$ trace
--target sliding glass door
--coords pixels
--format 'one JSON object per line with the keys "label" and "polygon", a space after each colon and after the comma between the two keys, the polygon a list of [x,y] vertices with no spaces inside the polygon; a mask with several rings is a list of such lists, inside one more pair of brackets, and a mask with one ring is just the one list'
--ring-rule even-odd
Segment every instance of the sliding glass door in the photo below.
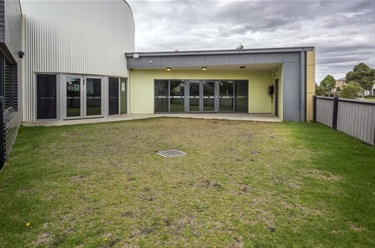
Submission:
{"label": "sliding glass door", "polygon": [[155,80],[155,86],[154,90],[155,94],[155,113],[182,112],[190,112],[194,113],[199,112],[248,112],[248,81],[244,80]]}
{"label": "sliding glass door", "polygon": [[86,116],[101,116],[102,114],[102,80],[99,78],[84,78],[84,88],[86,91],[85,97],[86,99]]}
{"label": "sliding glass door", "polygon": [[217,82],[213,81],[189,80],[187,82],[189,91],[187,93],[187,97],[189,104],[188,112],[213,112],[217,111],[216,90],[217,86]]}
{"label": "sliding glass door", "polygon": [[233,112],[234,110],[234,103],[233,98],[234,94],[234,81],[221,81],[219,84],[219,106],[220,112]]}
{"label": "sliding glass door", "polygon": [[185,82],[182,80],[171,80],[170,82],[169,91],[170,89],[169,99],[170,107],[169,112],[184,112],[185,110]]}
{"label": "sliding glass door", "polygon": [[98,117],[102,116],[103,109],[102,108],[103,104],[102,87],[102,78],[96,77],[74,76],[66,76],[64,77],[66,93],[65,98],[65,119],[79,118],[94,117]]}
{"label": "sliding glass door", "polygon": [[201,86],[200,81],[190,81],[188,82],[189,88],[188,97],[189,105],[188,112],[197,112],[201,111]]}
{"label": "sliding glass door", "polygon": [[82,110],[81,112],[82,106],[82,77],[75,77],[71,76],[73,77],[66,77],[65,83],[66,81],[66,116],[67,118],[76,117],[81,117],[82,115]]}
{"label": "sliding glass door", "polygon": [[202,81],[202,86],[203,90],[202,101],[203,107],[202,111],[205,112],[215,112],[217,109],[217,103],[216,98],[217,94],[216,90],[217,86],[217,82],[213,81]]}

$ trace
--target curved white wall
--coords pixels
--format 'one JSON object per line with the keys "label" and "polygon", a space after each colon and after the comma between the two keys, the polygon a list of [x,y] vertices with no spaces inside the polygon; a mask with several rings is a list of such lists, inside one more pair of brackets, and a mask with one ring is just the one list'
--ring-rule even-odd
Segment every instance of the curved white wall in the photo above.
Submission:
{"label": "curved white wall", "polygon": [[71,73],[97,75],[104,75],[122,77],[129,77],[124,53],[134,51],[135,45],[135,26],[132,12],[128,4],[124,0],[94,1],[96,0],[62,1],[21,0],[22,11],[25,16],[24,37],[25,64],[24,77],[24,121],[34,121],[35,99],[35,72]]}

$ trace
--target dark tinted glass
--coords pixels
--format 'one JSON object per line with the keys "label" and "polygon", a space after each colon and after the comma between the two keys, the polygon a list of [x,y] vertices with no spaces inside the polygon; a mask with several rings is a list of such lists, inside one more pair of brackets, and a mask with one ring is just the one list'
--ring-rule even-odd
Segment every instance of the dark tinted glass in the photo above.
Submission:
{"label": "dark tinted glass", "polygon": [[38,74],[37,77],[37,119],[53,119],[57,118],[57,112],[56,108],[57,104],[56,93],[56,75],[52,75]]}
{"label": "dark tinted glass", "polygon": [[156,80],[155,83],[155,112],[168,112],[168,81],[164,80]]}
{"label": "dark tinted glass", "polygon": [[119,114],[119,78],[109,78],[109,115],[114,115]]}
{"label": "dark tinted glass", "polygon": [[248,81],[241,80],[239,81],[235,81],[235,111],[238,112],[248,112]]}
{"label": "dark tinted glass", "polygon": [[170,112],[184,112],[184,92],[185,88],[184,85],[184,81],[180,80],[178,81],[170,81]]}
{"label": "dark tinted glass", "polygon": [[203,111],[215,111],[215,82],[213,81],[203,81]]}
{"label": "dark tinted glass", "polygon": [[101,83],[101,79],[91,78],[87,78],[86,81],[86,115],[101,115],[101,96],[102,92]]}
{"label": "dark tinted glass", "polygon": [[220,82],[219,93],[220,91],[219,98],[219,106],[220,112],[233,112],[233,88],[234,82],[232,81],[222,81]]}

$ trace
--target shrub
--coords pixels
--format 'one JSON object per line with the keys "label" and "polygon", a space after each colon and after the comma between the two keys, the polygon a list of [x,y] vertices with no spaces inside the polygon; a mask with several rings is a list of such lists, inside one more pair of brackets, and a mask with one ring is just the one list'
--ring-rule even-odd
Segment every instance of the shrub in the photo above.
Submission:
{"label": "shrub", "polygon": [[356,97],[361,96],[359,95],[363,96],[363,92],[364,90],[358,82],[354,81],[351,81],[342,87],[342,91],[340,93],[340,97],[343,98],[353,99]]}

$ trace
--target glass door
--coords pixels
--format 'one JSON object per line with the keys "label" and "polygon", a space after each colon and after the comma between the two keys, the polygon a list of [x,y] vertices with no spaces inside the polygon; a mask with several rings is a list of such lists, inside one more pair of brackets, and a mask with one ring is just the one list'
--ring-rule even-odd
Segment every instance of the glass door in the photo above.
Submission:
{"label": "glass door", "polygon": [[234,97],[233,92],[234,94],[234,81],[221,81],[219,84],[219,108],[220,112],[233,112],[234,110],[234,100],[233,102]]}
{"label": "glass door", "polygon": [[188,90],[187,94],[188,104],[188,112],[216,112],[218,104],[217,94],[218,96],[217,81],[205,81],[195,80],[193,81],[188,81]]}
{"label": "glass door", "polygon": [[188,82],[189,88],[189,96],[188,98],[189,102],[189,106],[188,111],[191,112],[196,112],[201,111],[201,107],[200,109],[201,103],[201,85],[200,81],[190,81]]}
{"label": "glass door", "polygon": [[82,84],[83,82],[82,77],[71,76],[65,78],[66,90],[66,117],[69,118],[73,118],[82,117]]}
{"label": "glass door", "polygon": [[202,100],[203,106],[203,111],[207,112],[212,112],[216,111],[215,105],[216,106],[215,102],[216,90],[216,82],[214,81],[202,81],[203,93],[203,102]]}
{"label": "glass door", "polygon": [[85,116],[101,116],[102,114],[102,82],[101,78],[97,78],[85,77],[84,79],[85,101]]}
{"label": "glass door", "polygon": [[170,112],[180,112],[180,113],[185,111],[185,82],[182,80],[171,80],[169,90],[170,88]]}
{"label": "glass door", "polygon": [[80,118],[91,117],[98,117],[102,116],[102,78],[91,77],[75,76],[68,76],[64,77],[66,93],[65,110],[65,118],[68,119]]}

